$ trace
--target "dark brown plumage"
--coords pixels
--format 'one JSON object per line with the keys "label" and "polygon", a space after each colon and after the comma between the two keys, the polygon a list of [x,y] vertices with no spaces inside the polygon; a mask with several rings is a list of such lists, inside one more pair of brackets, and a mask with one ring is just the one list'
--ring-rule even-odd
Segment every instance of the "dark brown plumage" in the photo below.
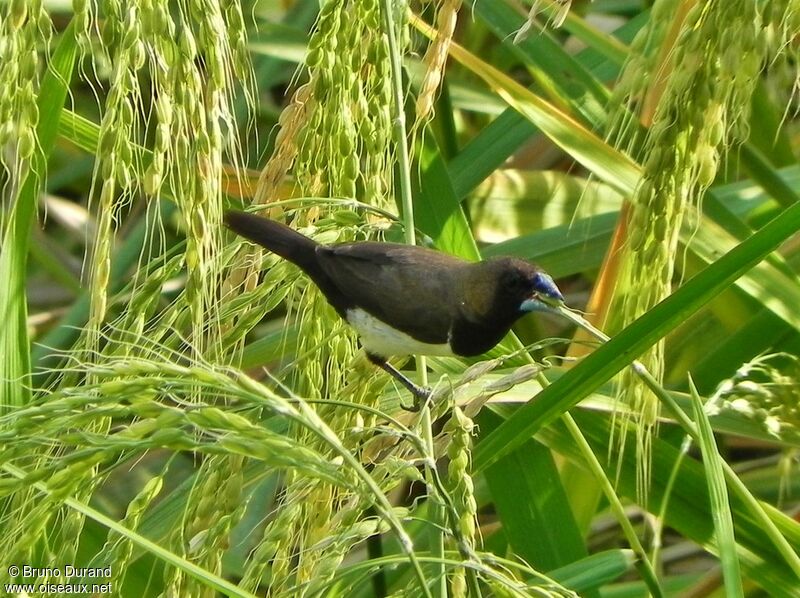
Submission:
{"label": "dark brown plumage", "polygon": [[[434,354],[478,355],[494,347],[505,335],[518,318],[530,311],[563,302],[563,297],[549,275],[536,266],[516,258],[504,257],[473,263],[426,248],[390,243],[362,242],[322,245],[275,221],[238,211],[227,211],[224,222],[231,230],[294,263],[309,275],[338,313],[355,328],[370,359],[386,369],[395,370],[385,363],[391,355]],[[402,382],[417,393],[417,388],[406,379]]]}

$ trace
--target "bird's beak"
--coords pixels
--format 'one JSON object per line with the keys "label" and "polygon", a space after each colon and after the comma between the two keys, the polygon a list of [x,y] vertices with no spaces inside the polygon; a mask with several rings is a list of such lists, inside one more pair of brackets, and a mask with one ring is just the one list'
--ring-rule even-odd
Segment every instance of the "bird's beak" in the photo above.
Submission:
{"label": "bird's beak", "polygon": [[539,272],[534,279],[534,286],[535,290],[531,297],[523,301],[519,309],[524,312],[541,311],[546,311],[564,304],[564,297],[551,277],[547,274],[543,272]]}
{"label": "bird's beak", "polygon": [[551,308],[549,304],[541,300],[538,294],[534,294],[532,297],[523,301],[520,306],[520,311],[525,312],[543,311],[547,311]]}

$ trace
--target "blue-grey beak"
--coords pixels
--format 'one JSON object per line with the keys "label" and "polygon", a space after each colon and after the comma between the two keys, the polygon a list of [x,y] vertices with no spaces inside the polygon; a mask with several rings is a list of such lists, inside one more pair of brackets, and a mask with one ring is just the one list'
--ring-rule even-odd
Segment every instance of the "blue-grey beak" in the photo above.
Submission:
{"label": "blue-grey beak", "polygon": [[523,301],[519,309],[524,312],[541,311],[548,311],[551,307],[556,307],[564,303],[564,297],[551,277],[547,273],[540,271],[534,275],[533,282],[534,293],[532,297]]}

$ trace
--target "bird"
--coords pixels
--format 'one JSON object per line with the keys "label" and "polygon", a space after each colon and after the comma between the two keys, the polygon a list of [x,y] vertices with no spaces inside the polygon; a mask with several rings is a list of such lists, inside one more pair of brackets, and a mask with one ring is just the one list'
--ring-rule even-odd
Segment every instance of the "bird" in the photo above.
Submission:
{"label": "bird", "polygon": [[486,352],[499,343],[517,320],[529,312],[549,309],[564,304],[564,297],[551,276],[535,264],[513,257],[494,257],[483,261],[471,262],[425,247],[395,243],[366,241],[322,244],[277,221],[238,210],[227,210],[222,221],[233,232],[295,264],[311,279],[338,314],[355,330],[369,361],[387,372],[412,393],[416,406],[430,397],[430,390],[417,385],[388,362],[389,357],[418,355],[473,357]]}

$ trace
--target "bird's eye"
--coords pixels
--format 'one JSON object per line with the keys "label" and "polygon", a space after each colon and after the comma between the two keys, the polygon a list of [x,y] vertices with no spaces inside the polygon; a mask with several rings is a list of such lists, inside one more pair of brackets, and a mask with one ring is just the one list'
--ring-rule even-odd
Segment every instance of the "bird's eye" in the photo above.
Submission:
{"label": "bird's eye", "polygon": [[528,293],[532,290],[532,281],[521,273],[515,273],[507,278],[506,288],[519,293]]}

